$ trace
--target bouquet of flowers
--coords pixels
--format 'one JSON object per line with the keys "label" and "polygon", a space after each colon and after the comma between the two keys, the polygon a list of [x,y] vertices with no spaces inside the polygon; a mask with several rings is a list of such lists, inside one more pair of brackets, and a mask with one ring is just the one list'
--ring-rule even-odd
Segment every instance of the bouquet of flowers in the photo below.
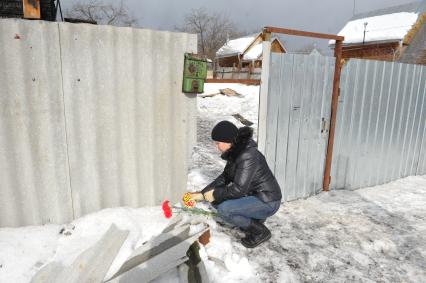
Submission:
{"label": "bouquet of flowers", "polygon": [[185,193],[182,199],[183,201],[183,205],[182,207],[176,206],[171,206],[170,208],[170,203],[167,199],[163,201],[162,207],[163,211],[164,214],[166,218],[171,218],[173,214],[173,212],[179,212],[177,213],[183,212],[200,215],[211,216],[215,216],[216,214],[215,212],[209,211],[199,208],[196,207],[196,201],[191,198],[191,193]]}

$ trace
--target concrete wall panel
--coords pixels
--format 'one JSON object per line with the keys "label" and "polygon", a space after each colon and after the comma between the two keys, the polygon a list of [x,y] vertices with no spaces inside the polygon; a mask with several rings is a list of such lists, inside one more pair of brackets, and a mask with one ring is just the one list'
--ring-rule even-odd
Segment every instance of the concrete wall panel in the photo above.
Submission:
{"label": "concrete wall panel", "polygon": [[64,124],[64,104],[62,92],[59,39],[58,25],[39,21],[13,20],[0,20],[0,207],[0,227],[7,226],[38,224],[68,221],[72,219],[72,211],[68,164],[66,152],[66,136]]}
{"label": "concrete wall panel", "polygon": [[0,142],[0,226],[14,226],[54,222],[60,223],[69,221],[76,217],[107,207],[158,205],[165,197],[176,202],[186,189],[187,168],[196,139],[196,96],[181,93],[184,56],[185,52],[196,52],[196,35],[129,28],[93,25],[5,19],[0,21]]}

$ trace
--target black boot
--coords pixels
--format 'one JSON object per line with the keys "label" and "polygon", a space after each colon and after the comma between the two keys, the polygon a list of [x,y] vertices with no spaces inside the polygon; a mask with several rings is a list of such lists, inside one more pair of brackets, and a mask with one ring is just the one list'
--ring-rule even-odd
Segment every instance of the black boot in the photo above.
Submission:
{"label": "black boot", "polygon": [[247,227],[246,232],[246,237],[241,240],[242,244],[247,248],[253,248],[270,239],[271,237],[271,233],[270,231],[264,224],[257,220],[252,220],[250,226]]}

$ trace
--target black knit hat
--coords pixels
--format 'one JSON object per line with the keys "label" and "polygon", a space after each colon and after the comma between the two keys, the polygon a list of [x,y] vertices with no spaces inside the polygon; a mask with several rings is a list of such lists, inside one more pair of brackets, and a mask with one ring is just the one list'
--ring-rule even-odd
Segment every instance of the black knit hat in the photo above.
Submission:
{"label": "black knit hat", "polygon": [[231,143],[234,141],[238,134],[238,128],[232,123],[228,121],[220,121],[212,130],[211,136],[214,141],[222,142]]}

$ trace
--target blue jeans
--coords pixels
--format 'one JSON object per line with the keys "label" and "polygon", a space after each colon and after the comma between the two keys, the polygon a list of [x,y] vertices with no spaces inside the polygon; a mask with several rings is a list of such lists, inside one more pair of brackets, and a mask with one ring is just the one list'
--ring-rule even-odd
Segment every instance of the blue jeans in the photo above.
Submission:
{"label": "blue jeans", "polygon": [[245,228],[249,226],[251,222],[251,219],[256,219],[263,220],[272,215],[276,213],[280,206],[281,201],[275,201],[267,203],[263,202],[258,198],[254,196],[248,196],[243,198],[228,200],[223,202],[217,206],[218,215],[227,222],[232,224],[241,228]]}

